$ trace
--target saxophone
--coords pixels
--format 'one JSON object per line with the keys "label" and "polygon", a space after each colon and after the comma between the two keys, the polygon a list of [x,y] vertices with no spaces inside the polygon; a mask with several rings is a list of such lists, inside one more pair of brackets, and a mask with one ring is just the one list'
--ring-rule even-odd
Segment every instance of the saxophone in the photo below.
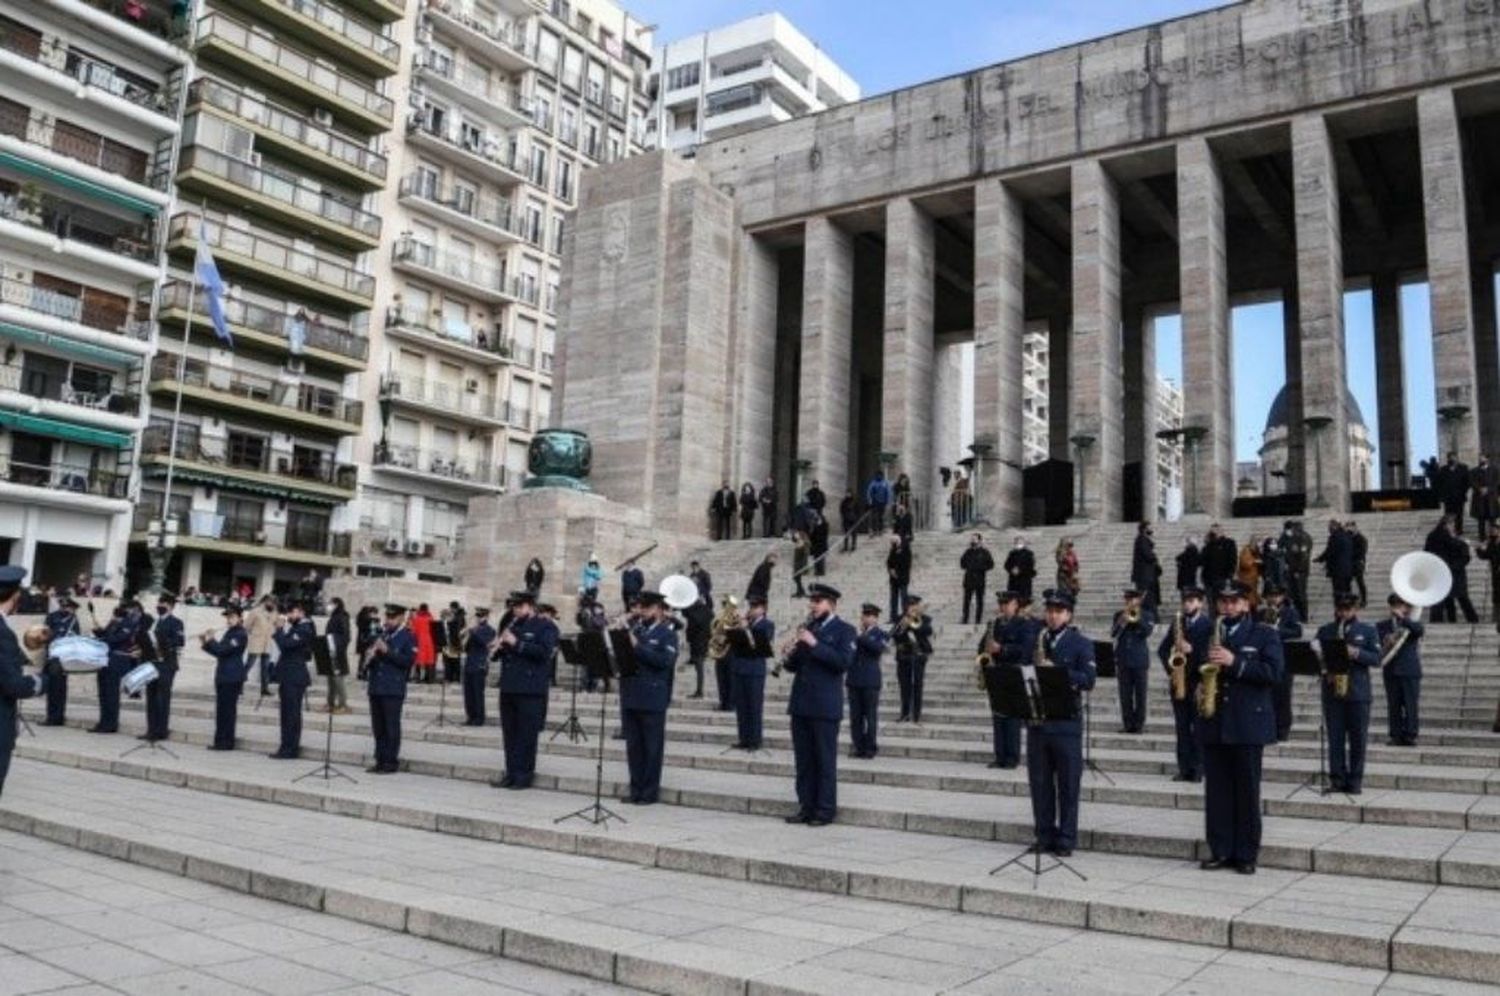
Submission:
{"label": "saxophone", "polygon": [[711,624],[708,654],[710,660],[719,660],[727,656],[729,650],[727,630],[742,626],[736,599],[731,595],[727,595],[721,600],[720,609]]}
{"label": "saxophone", "polygon": [[1184,701],[1187,697],[1187,655],[1180,650],[1180,645],[1183,640],[1184,625],[1184,614],[1179,611],[1175,617],[1172,630],[1172,649],[1168,658],[1168,664],[1170,676],[1171,696],[1174,701]]}
{"label": "saxophone", "polygon": [[[1202,719],[1212,719],[1217,713],[1220,666],[1205,661],[1199,668],[1200,684],[1198,690],[1197,711]],[[1222,645],[1222,618],[1216,618],[1210,638],[1210,651]]]}
{"label": "saxophone", "polygon": [[[1344,699],[1349,695],[1350,675],[1346,665],[1346,670],[1331,675],[1332,680],[1333,694],[1335,698]],[[1339,623],[1338,636],[1341,643],[1345,643],[1348,626],[1348,620]],[[1347,657],[1347,647],[1345,652]]]}

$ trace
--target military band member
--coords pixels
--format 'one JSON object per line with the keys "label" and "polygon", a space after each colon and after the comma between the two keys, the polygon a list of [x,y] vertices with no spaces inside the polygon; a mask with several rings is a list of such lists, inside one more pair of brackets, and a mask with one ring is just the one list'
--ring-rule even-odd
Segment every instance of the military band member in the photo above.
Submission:
{"label": "military band member", "polygon": [[147,686],[145,693],[147,730],[139,739],[157,741],[169,739],[171,692],[179,666],[180,653],[185,644],[185,631],[183,621],[171,613],[177,600],[172,596],[164,593],[158,597],[157,617],[152,633],[158,656],[157,662],[158,678]]}
{"label": "military band member", "polygon": [[138,630],[146,624],[138,604],[132,601],[123,601],[117,605],[111,620],[106,626],[96,630],[94,635],[109,647],[108,664],[96,672],[96,677],[99,717],[95,726],[89,728],[89,732],[110,734],[118,732],[121,680],[140,660]]}
{"label": "military band member", "polygon": [[1411,606],[1394,593],[1387,597],[1391,616],[1376,625],[1382,653],[1382,673],[1388,708],[1389,746],[1416,746],[1419,727],[1418,707],[1422,670],[1419,643],[1425,632],[1423,624],[1411,618]]}
{"label": "military band member", "polygon": [[1322,703],[1328,742],[1330,790],[1357,796],[1361,791],[1371,704],[1370,668],[1380,666],[1379,638],[1374,627],[1358,620],[1359,597],[1355,592],[1341,591],[1336,598],[1336,618],[1319,629],[1316,639],[1325,667],[1330,658],[1328,648],[1340,643],[1347,647],[1348,671],[1342,680],[1335,672],[1324,673],[1322,685]]}
{"label": "military band member", "polygon": [[767,599],[752,595],[747,601],[745,628],[752,642],[751,652],[745,655],[731,652],[728,658],[731,688],[729,697],[736,713],[738,740],[734,746],[739,749],[755,751],[761,749],[763,737],[763,715],[766,672],[766,658],[755,653],[753,647],[757,643],[770,648],[774,639],[775,627],[767,615]]}
{"label": "military band member", "polygon": [[286,617],[273,635],[273,641],[281,652],[272,672],[278,689],[280,740],[278,750],[270,755],[273,759],[295,759],[299,757],[302,726],[303,699],[311,682],[311,674],[308,667],[314,642],[318,639],[314,624],[307,617],[304,603],[295,601],[288,608]]}
{"label": "military band member", "polygon": [[222,634],[216,637],[210,632],[202,635],[202,649],[216,661],[214,679],[216,700],[214,738],[208,749],[218,751],[234,750],[236,738],[237,707],[248,673],[246,654],[248,638],[239,607],[231,605],[223,613],[226,628]]}
{"label": "military band member", "polygon": [[920,723],[924,695],[925,671],[932,648],[933,628],[931,618],[925,613],[922,596],[908,593],[904,613],[892,629],[892,641],[895,647],[898,683],[900,689],[901,709],[897,722]]}
{"label": "military band member", "polygon": [[836,810],[838,729],[843,716],[843,680],[855,657],[857,641],[856,629],[835,614],[841,593],[827,584],[815,583],[808,588],[809,618],[793,641],[783,668],[794,675],[788,706],[795,761],[798,811],[785,822],[822,827],[834,821]]}
{"label": "military band member", "polygon": [[538,738],[544,728],[552,657],[557,644],[557,628],[537,613],[535,596],[528,591],[511,592],[512,620],[497,639],[500,663],[499,708],[505,760],[505,772],[494,784],[498,787],[516,790],[529,789],[534,776]]}
{"label": "military band member", "polygon": [[1287,642],[1299,639],[1302,632],[1302,618],[1295,605],[1288,599],[1286,590],[1282,586],[1271,585],[1264,590],[1265,599],[1261,607],[1263,618],[1259,620],[1275,628],[1282,643],[1284,664],[1282,677],[1274,691],[1274,704],[1277,742],[1285,742],[1289,737],[1293,721],[1293,675],[1286,663],[1285,646]]}
{"label": "military band member", "polygon": [[1115,647],[1115,657],[1122,721],[1121,733],[1138,734],[1143,732],[1147,714],[1147,693],[1150,655],[1149,640],[1155,624],[1155,613],[1143,604],[1144,593],[1139,587],[1130,587],[1123,592],[1124,606],[1115,614],[1111,634]]}
{"label": "military band member", "polygon": [[[1198,668],[1206,657],[1212,624],[1203,608],[1204,591],[1197,587],[1189,587],[1181,591],[1181,631],[1179,635],[1176,616],[1168,620],[1168,630],[1158,649],[1158,657],[1167,673],[1169,692],[1173,705],[1178,770],[1173,781],[1197,783],[1202,780],[1201,752],[1193,730],[1196,713],[1193,702],[1196,688]],[[1171,660],[1175,652],[1185,656],[1185,693],[1180,698],[1173,688]]]}
{"label": "military band member", "polygon": [[469,630],[464,643],[464,660],[462,668],[462,681],[466,726],[483,726],[485,722],[485,688],[489,667],[490,648],[497,637],[496,630],[488,623],[489,609],[485,607],[475,608],[476,624]]}
{"label": "military band member", "polygon": [[1216,692],[1210,715],[1199,714],[1195,729],[1202,746],[1205,778],[1205,825],[1210,857],[1200,863],[1204,870],[1231,868],[1242,874],[1255,874],[1261,838],[1260,780],[1263,746],[1275,740],[1272,700],[1283,669],[1282,644],[1274,628],[1258,622],[1249,613],[1249,587],[1233,580],[1222,587],[1217,602],[1220,639],[1206,654],[1206,663],[1217,667]]}
{"label": "military band member", "polygon": [[630,634],[638,667],[637,673],[620,680],[621,717],[630,777],[629,792],[620,800],[624,803],[646,805],[658,803],[664,757],[666,713],[670,703],[673,671],[678,654],[677,634],[666,618],[666,601],[658,592],[646,591],[640,595],[640,620]]}
{"label": "military band member", "polygon": [[[1020,665],[1035,646],[1037,635],[1043,626],[1042,621],[1028,616],[1024,613],[1025,598],[1018,592],[1007,590],[997,594],[998,612],[981,644],[980,652],[989,655],[991,663],[986,685],[999,666],[1007,664]],[[1021,753],[1020,743],[1024,717],[992,714],[992,733],[994,757],[987,767],[1010,770],[1019,767]]]}
{"label": "military band member", "polygon": [[1041,638],[1043,665],[1065,668],[1072,691],[1069,715],[1027,726],[1027,763],[1034,822],[1033,850],[1050,852],[1060,857],[1070,856],[1077,841],[1077,822],[1083,764],[1082,741],[1082,702],[1080,693],[1091,690],[1096,682],[1093,643],[1072,626],[1074,595],[1068,590],[1056,589],[1045,592],[1045,626]]}
{"label": "military band member", "polygon": [[407,690],[408,676],[416,659],[417,647],[416,637],[406,625],[406,606],[387,604],[384,610],[384,624],[375,642],[371,645],[367,666],[367,679],[375,763],[366,770],[373,774],[391,774],[398,770],[402,731],[402,713]]}
{"label": "military band member", "polygon": [[873,759],[878,754],[878,710],[882,679],[881,660],[889,645],[889,634],[879,625],[880,607],[872,603],[864,603],[861,608],[859,631],[856,641],[856,652],[845,681],[851,728],[852,757]]}
{"label": "military band member", "polygon": [[68,596],[64,595],[58,598],[58,607],[46,616],[45,623],[49,633],[48,679],[46,693],[46,711],[43,726],[64,726],[68,689],[67,674],[58,662],[51,658],[50,644],[64,637],[82,635],[82,630],[77,614],[78,603]]}
{"label": "military band member", "polygon": [[0,792],[4,786],[18,730],[19,700],[44,693],[49,680],[46,674],[26,675],[22,668],[27,659],[14,632],[9,626],[8,619],[16,610],[26,569],[14,566],[0,566]]}

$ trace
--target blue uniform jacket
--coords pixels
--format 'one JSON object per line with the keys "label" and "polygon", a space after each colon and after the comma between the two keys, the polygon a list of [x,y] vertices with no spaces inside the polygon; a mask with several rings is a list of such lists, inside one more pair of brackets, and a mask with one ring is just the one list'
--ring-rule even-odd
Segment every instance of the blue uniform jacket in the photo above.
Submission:
{"label": "blue uniform jacket", "polygon": [[489,659],[489,647],[497,635],[495,629],[486,622],[481,622],[471,630],[464,646],[464,669],[487,674]]}
{"label": "blue uniform jacket", "polygon": [[1223,646],[1235,653],[1234,663],[1222,669],[1219,676],[1220,695],[1215,716],[1211,719],[1198,718],[1195,727],[1201,743],[1228,745],[1265,745],[1275,741],[1274,689],[1282,680],[1284,665],[1281,640],[1275,628],[1257,622],[1246,615],[1236,625],[1224,624]]}
{"label": "blue uniform jacket", "polygon": [[879,626],[873,626],[866,631],[857,635],[854,660],[849,669],[845,684],[847,688],[868,689],[879,689],[882,685],[881,659],[889,645],[889,636],[886,630]]}
{"label": "blue uniform jacket", "polygon": [[[932,649],[933,628],[930,617],[924,614],[920,618],[920,624],[915,627],[904,627],[899,619],[892,629],[892,637],[898,659],[913,660],[930,656]],[[896,633],[897,628],[902,630],[902,634],[899,638]]]}
{"label": "blue uniform jacket", "polygon": [[1032,617],[1019,615],[1000,625],[1000,637],[997,641],[1001,647],[1000,659],[998,663],[1027,664],[1033,663],[1037,638],[1045,628],[1045,624],[1039,619]]}
{"label": "blue uniform jacket", "polygon": [[[1191,617],[1184,617],[1183,630],[1190,647],[1187,666],[1187,682],[1190,695],[1198,680],[1198,668],[1206,658],[1214,624],[1206,613],[1201,612]],[[1167,631],[1158,647],[1158,657],[1168,675],[1171,671],[1169,661],[1173,649],[1175,620],[1175,615],[1167,619]]]}
{"label": "blue uniform jacket", "polygon": [[206,641],[204,645],[204,651],[217,660],[214,681],[216,685],[223,685],[244,683],[249,673],[244,658],[248,637],[245,628],[241,625],[235,625],[227,629],[218,639]]}
{"label": "blue uniform jacket", "polygon": [[[764,657],[732,655],[729,658],[731,673],[743,677],[764,677],[766,673],[766,661]],[[774,644],[775,625],[768,617],[762,617],[750,625],[749,632],[752,641],[761,642],[756,636],[763,636],[764,643],[769,646]]]}
{"label": "blue uniform jacket", "polygon": [[133,621],[128,617],[113,618],[97,635],[109,647],[109,667],[122,673],[134,667],[140,661],[131,653],[138,648],[137,632],[140,626],[145,624],[145,620],[139,619]]}
{"label": "blue uniform jacket", "polygon": [[855,660],[858,634],[853,626],[835,616],[830,616],[808,627],[819,642],[813,648],[799,642],[785,664],[785,669],[795,674],[789,698],[788,714],[795,717],[828,720],[842,719],[844,708],[843,679]]}
{"label": "blue uniform jacket", "polygon": [[509,631],[515,636],[516,644],[502,649],[500,657],[501,666],[499,687],[501,692],[516,695],[546,696],[549,692],[551,663],[558,639],[558,629],[538,614],[525,619],[513,622]]}
{"label": "blue uniform jacket", "polygon": [[1279,609],[1276,626],[1279,637],[1284,641],[1300,639],[1303,621],[1295,605],[1290,602],[1285,602]]}
{"label": "blue uniform jacket", "polygon": [[182,620],[169,614],[157,618],[154,625],[153,634],[158,652],[158,668],[164,671],[175,671],[178,667],[181,651],[185,644],[185,629]]}
{"label": "blue uniform jacket", "polygon": [[634,652],[638,665],[638,673],[620,679],[620,703],[622,709],[652,712],[665,712],[669,705],[672,687],[672,671],[678,655],[677,633],[668,622],[637,626],[635,633],[636,643]]}
{"label": "blue uniform jacket", "polygon": [[408,674],[415,661],[417,650],[415,634],[407,627],[384,627],[378,637],[386,643],[386,650],[381,653],[372,654],[369,660],[367,674],[369,696],[404,698],[407,690]]}
{"label": "blue uniform jacket", "polygon": [[45,686],[45,675],[28,676],[22,671],[26,658],[13,631],[4,617],[0,615],[0,721],[6,724],[2,729],[13,738],[16,728],[15,717],[17,700],[33,697],[41,693]]}
{"label": "blue uniform jacket", "polygon": [[621,584],[622,594],[626,596],[636,595],[644,590],[644,574],[639,568],[631,567],[621,573]]}
{"label": "blue uniform jacket", "polygon": [[[1368,703],[1372,701],[1370,669],[1379,666],[1380,654],[1380,641],[1375,627],[1356,619],[1350,622],[1343,641],[1349,645],[1350,675],[1348,696],[1342,701],[1358,703]],[[1338,642],[1338,623],[1332,622],[1319,627],[1316,639],[1324,645]],[[1323,686],[1325,696],[1332,697],[1332,681],[1324,679]]]}
{"label": "blue uniform jacket", "polygon": [[1148,642],[1156,620],[1151,611],[1142,608],[1139,619],[1135,622],[1128,622],[1123,611],[1116,614],[1111,634],[1115,647],[1117,669],[1144,670],[1149,668],[1150,649]]}
{"label": "blue uniform jacket", "polygon": [[82,628],[76,615],[73,611],[58,609],[46,615],[45,624],[50,633],[49,646],[51,641],[70,635],[82,635]]}
{"label": "blue uniform jacket", "polygon": [[274,633],[273,639],[280,652],[274,671],[274,680],[281,685],[306,688],[310,683],[308,664],[311,657],[313,644],[318,639],[314,623],[304,618],[298,622]]}
{"label": "blue uniform jacket", "polygon": [[1419,678],[1422,674],[1419,643],[1425,632],[1423,624],[1414,620],[1407,619],[1397,623],[1395,619],[1389,618],[1376,624],[1377,637],[1382,648],[1398,627],[1411,631],[1400,650],[1384,668],[1384,673],[1390,677],[1405,678]]}
{"label": "blue uniform jacket", "polygon": [[[1069,675],[1069,683],[1073,689],[1071,718],[1046,720],[1040,728],[1043,733],[1081,733],[1082,704],[1078,692],[1090,690],[1094,687],[1096,678],[1093,643],[1072,625],[1055,632],[1048,630],[1044,638],[1044,650],[1052,666],[1066,669]],[[1031,663],[1031,657],[1021,663]]]}

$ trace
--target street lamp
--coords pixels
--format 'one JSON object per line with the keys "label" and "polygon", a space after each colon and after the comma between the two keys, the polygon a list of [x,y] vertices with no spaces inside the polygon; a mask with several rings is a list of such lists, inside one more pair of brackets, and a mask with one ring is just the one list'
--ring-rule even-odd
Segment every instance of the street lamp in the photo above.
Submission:
{"label": "street lamp", "polygon": [[1305,427],[1314,437],[1315,476],[1315,496],[1310,505],[1315,508],[1327,508],[1328,504],[1324,491],[1322,452],[1322,442],[1323,430],[1333,423],[1333,418],[1325,415],[1317,415],[1304,418],[1303,423]]}
{"label": "street lamp", "polygon": [[1462,404],[1453,404],[1439,407],[1437,413],[1441,421],[1448,427],[1450,440],[1449,451],[1459,453],[1458,436],[1459,425],[1470,412],[1470,407]]}
{"label": "street lamp", "polygon": [[159,594],[165,591],[165,575],[172,556],[176,549],[178,537],[178,520],[174,517],[168,517],[165,521],[158,519],[151,520],[146,531],[147,552],[151,569],[151,590]]}
{"label": "street lamp", "polygon": [[1188,512],[1194,514],[1203,514],[1199,484],[1199,444],[1208,433],[1206,426],[1184,426],[1181,431],[1185,440],[1189,459],[1189,503]]}
{"label": "street lamp", "polygon": [[970,484],[970,501],[974,511],[971,517],[975,524],[989,524],[988,518],[980,513],[983,506],[980,499],[984,476],[983,468],[985,461],[989,459],[993,448],[989,443],[974,442],[968,447],[973,455],[973,465]]}
{"label": "street lamp", "polygon": [[1088,518],[1086,491],[1086,456],[1088,449],[1096,442],[1096,437],[1085,433],[1080,433],[1070,437],[1070,441],[1074,446],[1078,453],[1079,483],[1079,507],[1075,514],[1081,518]]}

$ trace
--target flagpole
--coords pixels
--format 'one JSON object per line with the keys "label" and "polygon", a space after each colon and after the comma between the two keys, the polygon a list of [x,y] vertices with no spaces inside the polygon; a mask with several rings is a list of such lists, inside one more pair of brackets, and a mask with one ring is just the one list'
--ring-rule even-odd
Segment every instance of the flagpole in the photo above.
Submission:
{"label": "flagpole", "polygon": [[[194,310],[198,277],[195,255],[195,260],[189,284],[189,292],[182,350],[179,356],[176,378],[177,383],[173,418],[169,440],[169,449],[164,493],[160,518],[163,532],[162,537],[164,543],[167,527],[174,476],[188,350],[194,319]],[[200,208],[198,237],[201,242],[206,222],[206,201]]]}

